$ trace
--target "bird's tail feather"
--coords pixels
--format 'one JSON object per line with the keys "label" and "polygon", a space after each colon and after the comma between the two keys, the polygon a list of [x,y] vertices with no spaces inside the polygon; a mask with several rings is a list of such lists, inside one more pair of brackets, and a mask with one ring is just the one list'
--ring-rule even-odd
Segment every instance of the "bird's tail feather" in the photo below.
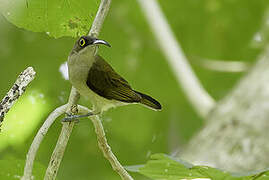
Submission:
{"label": "bird's tail feather", "polygon": [[156,100],[149,96],[139,92],[136,91],[134,91],[142,97],[142,99],[140,103],[142,103],[143,105],[147,105],[146,106],[155,110],[161,110],[162,108],[161,104]]}

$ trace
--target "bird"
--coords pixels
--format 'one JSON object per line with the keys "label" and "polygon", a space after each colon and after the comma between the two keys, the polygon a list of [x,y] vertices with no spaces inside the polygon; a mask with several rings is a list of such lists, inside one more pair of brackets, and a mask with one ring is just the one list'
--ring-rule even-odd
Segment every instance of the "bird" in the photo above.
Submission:
{"label": "bird", "polygon": [[91,101],[93,106],[93,110],[89,113],[84,115],[69,115],[62,121],[71,121],[76,118],[86,117],[94,115],[99,115],[111,108],[131,104],[141,104],[147,107],[157,111],[161,110],[162,108],[161,104],[156,100],[150,96],[143,93],[137,91],[132,88],[129,83],[112,68],[97,52],[99,46],[104,45],[110,47],[112,46],[104,40],[98,39],[94,37],[90,36],[81,36],[76,42],[68,57],[68,62],[67,60],[68,68],[69,80],[74,88],[83,96],[88,97]]}

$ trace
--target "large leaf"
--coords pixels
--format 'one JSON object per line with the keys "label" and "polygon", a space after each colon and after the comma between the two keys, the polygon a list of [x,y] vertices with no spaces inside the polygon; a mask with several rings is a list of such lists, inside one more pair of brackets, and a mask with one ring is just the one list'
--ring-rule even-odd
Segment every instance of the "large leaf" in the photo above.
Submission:
{"label": "large leaf", "polygon": [[98,5],[98,0],[0,0],[0,9],[2,14],[12,23],[21,28],[36,32],[45,32],[49,35],[56,38],[63,36],[70,36],[75,37],[86,34],[90,27],[97,9]]}
{"label": "large leaf", "polygon": [[125,168],[132,172],[137,172],[146,176],[154,180],[188,180],[192,179],[209,180],[263,180],[269,180],[269,171],[263,171],[252,173],[248,173],[248,175],[237,175],[233,173],[230,173],[217,169],[206,166],[194,166],[181,160],[175,159],[171,157],[164,154],[156,154],[151,156],[152,160],[150,160],[145,164],[147,165],[129,166]]}

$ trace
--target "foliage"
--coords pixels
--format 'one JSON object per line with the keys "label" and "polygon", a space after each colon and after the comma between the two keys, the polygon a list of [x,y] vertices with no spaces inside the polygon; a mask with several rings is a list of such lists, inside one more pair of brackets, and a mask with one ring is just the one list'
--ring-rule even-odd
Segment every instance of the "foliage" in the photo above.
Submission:
{"label": "foliage", "polygon": [[[7,159],[3,160],[0,160],[0,165],[1,169],[0,174],[0,179],[3,180],[16,180],[20,179],[22,174],[23,174],[23,170],[25,163],[25,161],[24,160],[12,159]],[[39,163],[35,163],[34,167],[33,174],[34,179],[43,179],[46,169],[47,168]]]}
{"label": "foliage", "polygon": [[24,0],[26,1],[18,0],[1,0],[0,4],[0,8],[1,12],[7,19],[9,21],[19,27],[35,32],[45,32],[49,35],[56,38],[64,36],[68,36],[77,37],[86,34],[88,31],[98,6],[97,0],[60,0],[62,1],[54,0]]}
{"label": "foliage", "polygon": [[127,166],[127,170],[140,173],[154,180],[178,180],[182,179],[187,180],[193,179],[214,180],[264,180],[269,180],[269,171],[264,171],[256,172],[252,174],[244,175],[240,175],[223,171],[218,169],[213,168],[206,166],[195,166],[178,159],[176,159],[164,154],[155,154],[151,156],[152,160],[149,160],[145,165],[135,166]]}

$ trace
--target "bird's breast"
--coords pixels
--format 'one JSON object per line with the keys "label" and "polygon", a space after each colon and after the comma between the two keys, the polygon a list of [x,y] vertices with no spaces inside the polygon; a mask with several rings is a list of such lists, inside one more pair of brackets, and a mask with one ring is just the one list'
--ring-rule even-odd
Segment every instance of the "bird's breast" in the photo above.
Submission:
{"label": "bird's breast", "polygon": [[69,79],[72,85],[76,87],[78,83],[79,84],[84,83],[86,84],[87,79],[89,71],[92,65],[94,60],[89,58],[89,57],[81,55],[77,55],[79,56],[70,57],[68,60],[68,67]]}

